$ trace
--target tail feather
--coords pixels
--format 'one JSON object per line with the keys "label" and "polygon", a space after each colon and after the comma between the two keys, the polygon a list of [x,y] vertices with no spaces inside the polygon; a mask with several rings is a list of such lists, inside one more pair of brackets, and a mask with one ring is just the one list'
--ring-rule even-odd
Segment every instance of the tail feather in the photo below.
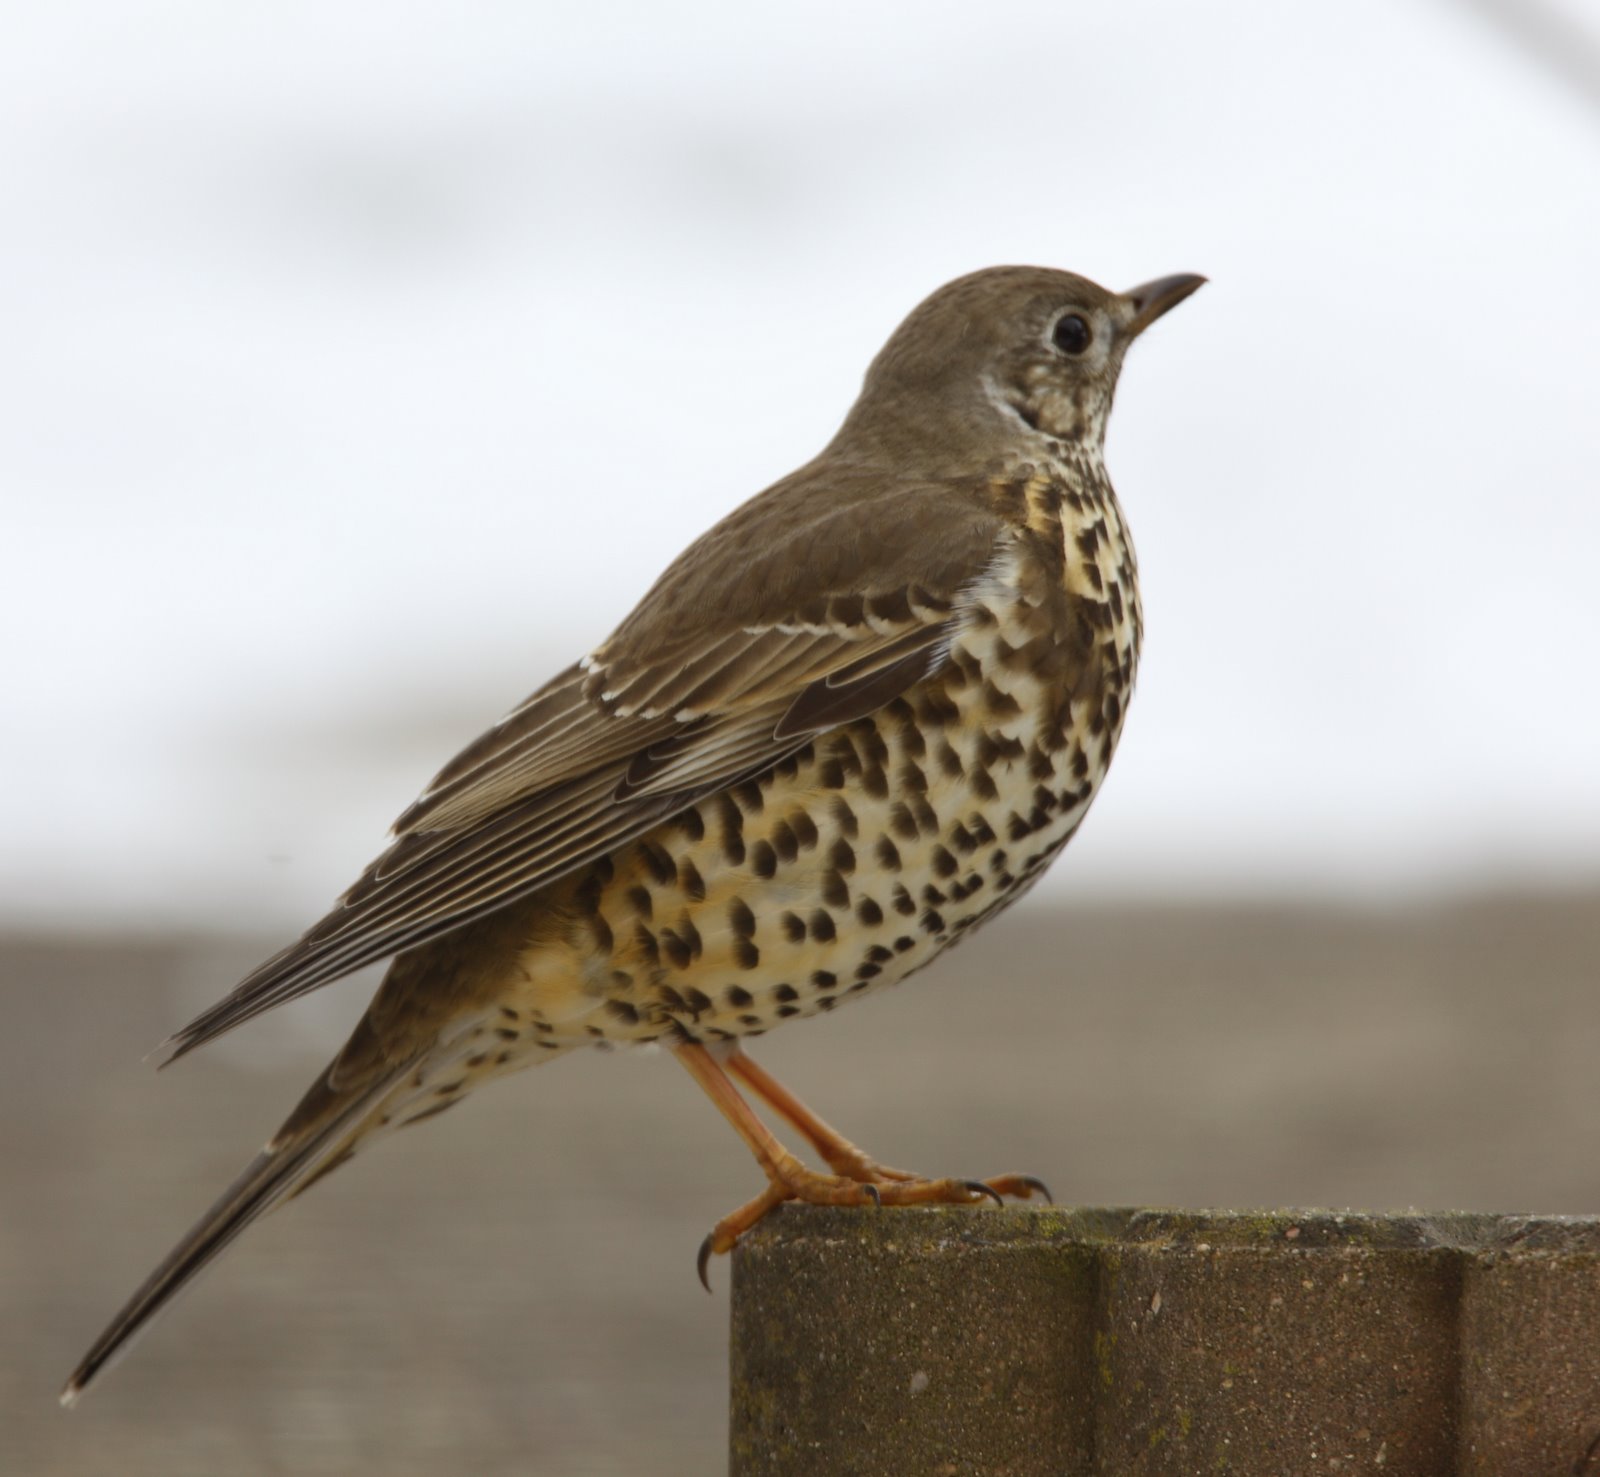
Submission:
{"label": "tail feather", "polygon": [[[236,1237],[263,1214],[348,1157],[363,1117],[413,1066],[410,1062],[398,1065],[344,1100],[333,1102],[324,1078],[274,1139],[254,1159],[150,1275],[105,1330],[69,1378],[59,1398],[69,1408],[101,1371],[122,1355],[134,1340]],[[320,1095],[320,1111],[308,1123],[306,1111]]]}

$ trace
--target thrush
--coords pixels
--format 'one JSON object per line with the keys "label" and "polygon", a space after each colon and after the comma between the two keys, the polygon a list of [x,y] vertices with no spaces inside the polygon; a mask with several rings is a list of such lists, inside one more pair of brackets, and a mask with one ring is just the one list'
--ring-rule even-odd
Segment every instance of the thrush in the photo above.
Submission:
{"label": "thrush", "polygon": [[[661,1043],[678,1057],[749,1146],[766,1177],[762,1193],[718,1222],[702,1248],[700,1268],[785,1199],[840,1205],[964,1202],[1040,1192],[1039,1181],[1014,1173],[985,1181],[925,1177],[880,1165],[819,1118],[746,1055],[747,1039],[905,979],[1025,893],[1075,833],[1108,770],[1133,687],[1143,624],[1133,545],[1102,460],[1106,423],[1127,346],[1205,280],[1177,274],[1119,294],[1065,271],[1005,266],[958,278],[916,306],[870,365],[861,395],[822,454],[727,516],[676,559],[611,637],[542,687],[447,765],[395,825],[393,841],[327,915],[167,1042],[170,1061],[273,1007],[384,957],[394,958],[362,1021],[277,1133],[139,1289],[72,1374],[62,1399],[70,1403],[136,1332],[247,1226],[387,1132],[446,1111],[486,1081],[588,1046]],[[829,1172],[810,1170],[757,1117],[741,1087],[762,1100],[814,1147]]]}

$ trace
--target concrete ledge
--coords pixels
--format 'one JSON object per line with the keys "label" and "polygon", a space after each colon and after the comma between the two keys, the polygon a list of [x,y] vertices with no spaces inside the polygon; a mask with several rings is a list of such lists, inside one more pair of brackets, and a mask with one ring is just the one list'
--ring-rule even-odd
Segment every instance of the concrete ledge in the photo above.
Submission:
{"label": "concrete ledge", "polygon": [[1009,1477],[1224,1473],[1242,1477],[1378,1471],[1398,1477],[1600,1477],[1600,1220],[1586,1218],[1012,1209],[838,1210],[787,1206],[771,1216],[734,1253],[730,1472],[736,1477],[832,1474]]}

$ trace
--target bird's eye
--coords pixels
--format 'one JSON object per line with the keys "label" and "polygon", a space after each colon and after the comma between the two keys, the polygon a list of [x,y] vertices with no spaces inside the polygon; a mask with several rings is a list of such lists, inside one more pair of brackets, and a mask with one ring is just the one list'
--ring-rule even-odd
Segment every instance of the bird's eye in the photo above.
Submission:
{"label": "bird's eye", "polygon": [[1080,355],[1087,349],[1092,339],[1091,329],[1083,317],[1075,313],[1063,316],[1055,325],[1052,336],[1055,346],[1064,354],[1071,356]]}

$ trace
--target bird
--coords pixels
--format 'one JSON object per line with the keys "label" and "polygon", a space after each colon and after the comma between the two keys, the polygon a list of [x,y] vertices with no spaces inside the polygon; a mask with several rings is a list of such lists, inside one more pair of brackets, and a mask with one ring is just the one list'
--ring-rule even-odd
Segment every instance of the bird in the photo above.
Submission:
{"label": "bird", "polygon": [[[1134,686],[1143,622],[1134,545],[1104,464],[1105,429],[1126,350],[1143,331],[1205,283],[1197,274],[1168,275],[1120,294],[1052,267],[984,268],[941,286],[911,311],[870,364],[859,396],[821,454],[725,516],[675,559],[608,639],[551,679],[448,763],[394,825],[392,841],[323,918],[163,1044],[170,1062],[264,1012],[385,957],[390,966],[355,1031],[269,1141],[133,1295],[74,1370],[61,1397],[69,1405],[179,1291],[261,1215],[316,1182],[386,1133],[447,1111],[488,1080],[589,1047],[658,1043],[681,1062],[748,1146],[765,1176],[762,1192],[718,1221],[700,1249],[699,1271],[783,1201],[853,1206],[965,1202],[1047,1193],[1035,1177],[933,1178],[882,1165],[841,1135],[754,1062],[745,1044],[774,1027],[903,981],[1022,896],[1074,835],[1107,773]],[[755,1113],[750,1094],[792,1126],[827,1166],[812,1170]]]}

